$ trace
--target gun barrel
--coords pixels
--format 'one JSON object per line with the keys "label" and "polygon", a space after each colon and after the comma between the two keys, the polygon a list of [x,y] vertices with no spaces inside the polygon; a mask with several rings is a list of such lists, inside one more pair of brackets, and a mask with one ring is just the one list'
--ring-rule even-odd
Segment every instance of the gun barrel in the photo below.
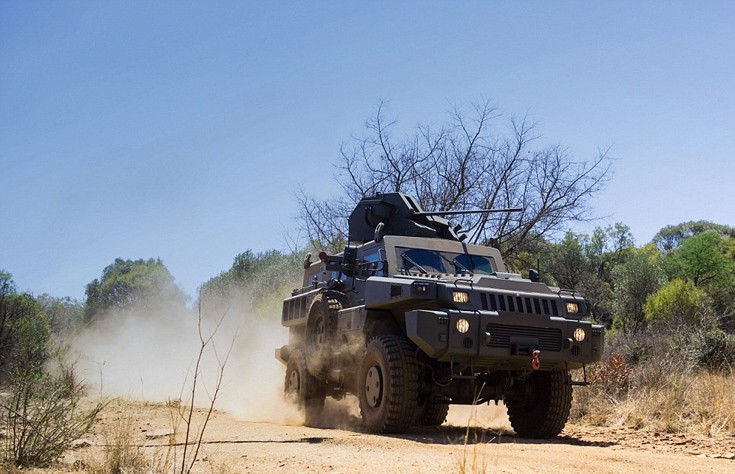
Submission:
{"label": "gun barrel", "polygon": [[504,209],[490,209],[470,210],[448,211],[428,211],[416,212],[412,215],[417,216],[443,216],[448,215],[469,214],[488,213],[511,212],[519,212],[523,211],[523,208],[508,208]]}

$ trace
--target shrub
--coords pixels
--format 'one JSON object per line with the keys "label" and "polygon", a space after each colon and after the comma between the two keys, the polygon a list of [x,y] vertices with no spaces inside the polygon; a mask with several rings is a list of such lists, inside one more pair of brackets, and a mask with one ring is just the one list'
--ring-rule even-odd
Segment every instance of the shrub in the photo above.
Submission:
{"label": "shrub", "polygon": [[0,270],[0,384],[7,382],[12,374],[29,370],[40,370],[48,356],[48,343],[50,336],[50,328],[47,315],[31,295],[22,293],[17,293],[14,282],[9,274]]}
{"label": "shrub", "polygon": [[630,387],[633,370],[630,364],[628,364],[622,354],[617,352],[612,354],[608,359],[600,364],[591,366],[588,376],[589,382],[597,386],[606,393],[613,397],[618,397],[622,395],[627,394]]}
{"label": "shrub", "polygon": [[701,331],[694,334],[686,348],[687,358],[692,367],[706,369],[716,372],[726,371],[732,373],[735,366],[735,337],[727,334],[723,331],[719,329],[713,329],[708,331]]}
{"label": "shrub", "polygon": [[694,286],[692,282],[679,279],[674,279],[647,298],[644,307],[645,318],[649,328],[663,327],[674,331],[688,327],[713,327],[716,323],[710,308],[712,302],[703,290]]}
{"label": "shrub", "polygon": [[36,466],[45,467],[58,460],[73,440],[82,436],[92,427],[97,415],[104,408],[104,403],[99,403],[87,411],[80,409],[79,403],[84,393],[84,386],[76,378],[73,368],[60,370],[58,374],[52,375],[42,374],[36,371],[27,371],[14,377],[9,394],[0,403],[0,425],[6,432],[0,452],[0,463],[11,463],[20,467]]}

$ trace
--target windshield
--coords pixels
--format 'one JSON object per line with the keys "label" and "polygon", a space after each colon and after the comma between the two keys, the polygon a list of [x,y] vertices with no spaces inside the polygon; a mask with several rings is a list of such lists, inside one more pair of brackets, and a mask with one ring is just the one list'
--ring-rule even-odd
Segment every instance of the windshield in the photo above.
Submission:
{"label": "windshield", "polygon": [[399,262],[399,270],[403,273],[418,273],[422,274],[431,273],[462,274],[493,274],[495,271],[492,261],[492,257],[479,255],[454,253],[445,251],[438,251],[423,249],[412,249],[398,248]]}

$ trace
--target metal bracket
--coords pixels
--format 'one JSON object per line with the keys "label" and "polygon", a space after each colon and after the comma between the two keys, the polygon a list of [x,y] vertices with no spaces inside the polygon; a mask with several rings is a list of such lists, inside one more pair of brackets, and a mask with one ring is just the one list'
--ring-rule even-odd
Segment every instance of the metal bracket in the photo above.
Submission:
{"label": "metal bracket", "polygon": [[587,386],[590,384],[588,380],[587,381],[586,365],[583,364],[582,368],[583,370],[583,380],[581,381],[576,381],[571,379],[571,376],[568,383],[569,385],[576,386]]}

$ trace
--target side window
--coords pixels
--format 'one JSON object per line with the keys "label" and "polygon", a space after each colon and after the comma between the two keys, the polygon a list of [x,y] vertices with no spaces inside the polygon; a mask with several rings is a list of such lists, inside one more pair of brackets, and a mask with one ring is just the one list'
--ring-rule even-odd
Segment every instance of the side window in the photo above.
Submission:
{"label": "side window", "polygon": [[339,279],[342,281],[346,281],[347,277],[347,275],[341,273],[336,271],[332,271],[330,274],[330,279]]}

